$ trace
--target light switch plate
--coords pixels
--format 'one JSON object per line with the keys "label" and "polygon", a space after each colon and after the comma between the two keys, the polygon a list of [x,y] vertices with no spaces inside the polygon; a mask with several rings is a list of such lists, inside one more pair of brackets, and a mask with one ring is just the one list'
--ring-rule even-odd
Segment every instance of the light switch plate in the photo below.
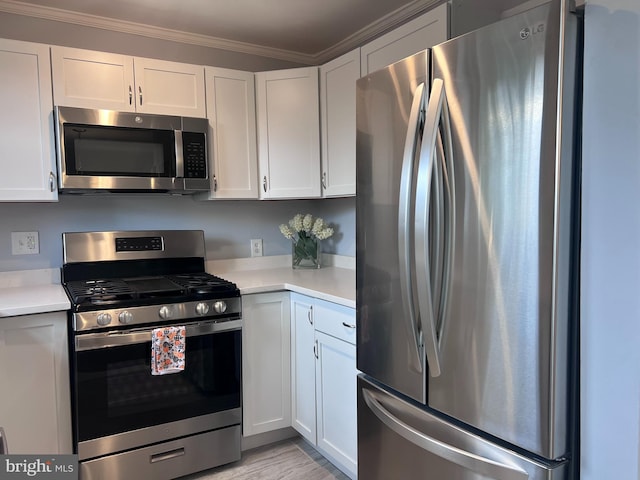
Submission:
{"label": "light switch plate", "polygon": [[251,239],[251,257],[256,257],[263,256],[263,244],[262,239]]}
{"label": "light switch plate", "polygon": [[12,255],[39,254],[39,236],[37,231],[33,232],[11,232]]}

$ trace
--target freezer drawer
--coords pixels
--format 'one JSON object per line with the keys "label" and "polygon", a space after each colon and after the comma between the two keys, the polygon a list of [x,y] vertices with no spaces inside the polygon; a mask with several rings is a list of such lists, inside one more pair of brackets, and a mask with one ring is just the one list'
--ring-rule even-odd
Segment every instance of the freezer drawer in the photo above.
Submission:
{"label": "freezer drawer", "polygon": [[378,387],[361,375],[358,379],[358,478],[370,480],[397,478],[408,478],[418,480],[565,480],[566,462],[543,463],[523,456],[493,443],[475,434],[468,432],[392,395]]}

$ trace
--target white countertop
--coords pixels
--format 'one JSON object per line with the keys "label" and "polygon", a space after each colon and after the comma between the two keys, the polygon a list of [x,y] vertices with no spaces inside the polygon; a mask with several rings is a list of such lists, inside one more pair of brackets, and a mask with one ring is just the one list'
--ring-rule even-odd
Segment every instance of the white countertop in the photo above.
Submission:
{"label": "white countertop", "polygon": [[[240,288],[241,294],[263,293],[282,290],[289,290],[339,304],[351,308],[355,308],[355,272],[352,259],[335,257],[329,259],[329,265],[319,269],[307,270],[293,270],[290,265],[290,256],[284,256],[214,261],[207,262],[207,271],[233,282]],[[71,304],[60,282],[59,271],[54,269],[13,272],[0,272],[0,317],[6,317],[68,310]]]}
{"label": "white countertop", "polygon": [[330,266],[312,270],[294,270],[290,267],[284,267],[237,271],[218,271],[214,273],[234,283],[239,287],[242,294],[262,293],[281,290],[287,290],[307,295],[349,307],[355,308],[355,270]]}
{"label": "white countertop", "polygon": [[0,272],[0,317],[6,317],[68,310],[71,306],[66,294],[60,283],[59,271],[53,269],[13,272]]}
{"label": "white countertop", "polygon": [[208,272],[233,282],[238,286],[242,294],[265,293],[274,291],[285,290],[296,292],[339,304],[351,308],[356,308],[355,290],[355,258],[324,254],[323,259],[323,267],[319,269],[291,269],[291,255],[207,261],[206,268]]}

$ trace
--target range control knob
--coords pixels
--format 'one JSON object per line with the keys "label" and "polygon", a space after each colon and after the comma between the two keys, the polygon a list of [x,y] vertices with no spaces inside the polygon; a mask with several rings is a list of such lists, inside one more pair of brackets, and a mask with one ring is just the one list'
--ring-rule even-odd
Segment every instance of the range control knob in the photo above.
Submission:
{"label": "range control knob", "polygon": [[227,305],[225,301],[219,300],[221,301],[218,301],[214,302],[213,307],[215,312],[218,313],[224,313],[227,309]]}
{"label": "range control knob", "polygon": [[202,302],[197,304],[195,308],[196,314],[201,316],[205,315],[209,312],[210,306],[206,303],[202,303]]}
{"label": "range control knob", "polygon": [[166,306],[162,306],[159,311],[159,317],[162,319],[170,319],[172,316],[172,312],[170,308]]}
{"label": "range control knob", "polygon": [[99,326],[105,326],[111,323],[112,318],[110,314],[106,313],[99,313],[96,320]]}
{"label": "range control knob", "polygon": [[130,324],[133,319],[133,315],[131,312],[127,311],[122,311],[118,316],[119,322],[123,324]]}

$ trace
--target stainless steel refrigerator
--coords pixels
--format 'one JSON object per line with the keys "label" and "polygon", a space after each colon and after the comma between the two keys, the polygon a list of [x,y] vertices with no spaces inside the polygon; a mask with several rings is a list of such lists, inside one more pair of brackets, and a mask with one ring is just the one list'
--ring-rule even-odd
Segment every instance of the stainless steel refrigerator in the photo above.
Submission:
{"label": "stainless steel refrigerator", "polygon": [[565,1],[555,0],[439,45],[360,79],[357,85],[357,367],[362,373],[358,379],[358,473],[360,479],[507,480],[576,478],[578,400],[577,396],[578,318],[576,295],[578,243],[579,163],[576,152],[580,86],[580,19]]}

